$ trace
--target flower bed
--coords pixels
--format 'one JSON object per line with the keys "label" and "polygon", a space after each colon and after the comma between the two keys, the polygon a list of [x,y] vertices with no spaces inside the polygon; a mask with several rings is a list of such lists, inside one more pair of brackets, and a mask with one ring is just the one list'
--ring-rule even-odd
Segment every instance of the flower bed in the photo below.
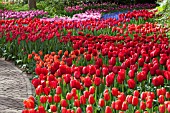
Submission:
{"label": "flower bed", "polygon": [[8,59],[15,59],[17,63],[26,64],[27,69],[36,72],[32,82],[35,88],[35,97],[31,96],[23,102],[25,108],[22,113],[50,113],[55,112],[60,113],[64,113],[68,112],[73,113],[135,113],[149,113],[159,112],[161,113],[170,112],[170,54],[169,37],[166,36],[167,28],[159,26],[154,22],[153,18],[155,13],[144,10],[138,10],[119,15],[118,20],[114,19],[108,19],[104,20],[100,19],[92,19],[80,21],[56,21],[52,22],[46,21],[41,21],[37,18],[31,19],[32,18],[13,20],[0,20],[0,36],[2,37],[0,41],[0,55],[5,57]]}
{"label": "flower bed", "polygon": [[37,10],[33,11],[34,10],[30,11],[19,11],[21,12],[6,10],[0,10],[0,18],[3,19],[12,19],[27,18],[42,17],[48,14],[46,13],[48,12],[45,12],[41,10]]}

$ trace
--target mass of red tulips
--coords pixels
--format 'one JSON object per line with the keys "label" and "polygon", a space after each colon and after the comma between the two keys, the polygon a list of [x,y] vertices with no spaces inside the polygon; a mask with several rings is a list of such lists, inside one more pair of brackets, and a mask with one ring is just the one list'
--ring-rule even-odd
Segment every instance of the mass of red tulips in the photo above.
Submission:
{"label": "mass of red tulips", "polygon": [[32,83],[35,89],[35,96],[31,96],[23,102],[25,108],[22,113],[159,113],[170,113],[170,40],[166,33],[170,29],[158,25],[153,19],[155,12],[151,12],[146,10],[140,10],[118,15],[120,19],[94,20],[94,19],[82,21],[56,21],[52,23],[35,19],[0,20],[0,34],[1,38],[0,43],[0,51],[2,51],[0,55],[10,59],[14,59],[22,64],[26,64],[27,69],[34,71],[35,76],[32,80]]}

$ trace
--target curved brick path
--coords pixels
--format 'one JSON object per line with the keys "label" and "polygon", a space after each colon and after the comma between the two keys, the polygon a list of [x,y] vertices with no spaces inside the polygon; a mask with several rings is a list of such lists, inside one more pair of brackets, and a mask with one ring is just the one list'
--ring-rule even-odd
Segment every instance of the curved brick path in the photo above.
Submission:
{"label": "curved brick path", "polygon": [[27,98],[28,98],[28,96],[32,95],[32,89],[31,84],[28,78],[25,74],[23,74],[21,70],[20,70],[11,63],[3,60],[3,59],[0,58],[0,113],[21,113],[23,108],[23,100]]}

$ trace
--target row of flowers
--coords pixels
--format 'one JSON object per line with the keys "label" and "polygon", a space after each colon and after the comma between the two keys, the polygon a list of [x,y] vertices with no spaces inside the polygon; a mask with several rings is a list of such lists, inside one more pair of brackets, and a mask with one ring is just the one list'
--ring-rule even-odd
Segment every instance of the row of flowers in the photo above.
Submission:
{"label": "row of flowers", "polygon": [[147,4],[149,3],[144,4],[140,4],[126,5],[117,5],[114,3],[108,3],[96,4],[92,3],[94,4],[87,4],[89,5],[85,4],[81,4],[81,5],[65,7],[65,10],[68,12],[72,12],[76,11],[77,12],[91,10],[89,9],[104,10],[105,12],[109,12],[113,10],[132,9],[137,9],[135,8],[144,9],[148,9],[152,8],[156,6],[156,4]]}
{"label": "row of flowers", "polygon": [[34,18],[36,19],[26,18],[28,19],[6,20],[0,20],[0,56],[4,56],[8,59],[14,59],[17,63],[21,62],[26,64],[26,68],[30,71],[35,71],[35,75],[31,82],[35,88],[35,97],[31,96],[23,102],[25,108],[22,113],[53,113],[51,112],[64,113],[68,112],[75,113],[80,113],[84,112],[89,113],[121,113],[125,112],[130,113],[134,112],[138,113],[142,112],[151,113],[159,111],[161,113],[170,112],[170,55],[169,37],[165,34],[169,29],[157,25],[152,19],[155,13],[144,10],[139,10],[119,15],[119,20],[113,19],[104,20],[100,19],[92,19],[81,21],[57,21],[51,22]]}
{"label": "row of flowers", "polygon": [[[124,26],[125,28],[120,24],[123,23],[127,24],[127,23],[131,24],[135,22],[138,24],[139,23],[145,23],[147,19],[147,21],[153,21],[150,19],[154,16],[154,12],[149,12],[146,10],[137,10],[139,11],[128,12],[127,14],[123,14],[119,15],[119,20],[112,19],[102,20],[98,20],[94,19],[81,21],[57,21],[50,23],[52,22],[46,21],[40,21],[40,19],[34,18],[36,19],[26,18],[28,19],[8,20],[1,20],[0,23],[0,34],[1,38],[0,43],[1,43],[0,48],[0,54],[4,56],[9,59],[14,58],[12,59],[17,59],[21,60],[21,58],[24,63],[28,62],[24,54],[31,53],[32,51],[36,51],[37,53],[40,49],[42,50],[46,53],[49,51],[56,51],[61,49],[61,48],[65,49],[65,50],[70,48],[70,44],[69,41],[73,35],[76,39],[76,36],[85,34],[98,36],[98,35],[103,34],[108,34],[113,36],[116,35],[120,35],[127,26]],[[112,27],[116,25],[122,26],[117,28],[113,28],[119,30],[115,32],[112,31]],[[46,48],[47,45],[52,45],[50,48]],[[65,46],[60,44],[61,42],[65,43]],[[20,46],[15,46],[18,45]]]}
{"label": "row of flowers", "polygon": [[[36,97],[31,97],[24,101],[25,110],[23,110],[23,113],[31,112],[35,113],[56,112],[60,112],[64,113],[68,112],[75,113],[80,113],[84,112],[89,113],[96,113],[100,112],[104,113],[122,113],[126,112],[130,113],[132,112],[139,113],[143,112],[147,113],[151,113],[159,111],[161,113],[170,112],[170,85],[170,50],[168,38],[165,33],[164,28],[161,28],[151,23],[137,25],[133,24],[127,26],[123,25],[124,30],[127,28],[125,32],[123,31],[124,36],[110,36],[106,35],[94,36],[88,35],[84,36],[84,34],[79,32],[80,36],[71,36],[70,40],[73,44],[72,45],[73,50],[69,51],[69,50],[64,51],[60,50],[57,52],[52,52],[43,56],[43,51],[39,51],[38,55],[35,51],[28,55],[29,60],[36,60],[36,65],[35,72],[37,76],[31,81],[35,88]],[[111,32],[119,32],[120,27],[113,27]]]}
{"label": "row of flowers", "polygon": [[[43,20],[55,21],[58,20],[84,20],[93,18],[94,19],[100,19],[102,15],[102,13],[111,12],[113,12],[119,10],[125,10],[130,9],[130,10],[134,9],[143,8],[150,8],[155,7],[155,4],[140,4],[128,6],[126,5],[119,5],[118,7],[114,7],[111,5],[107,6],[106,3],[104,4],[100,4],[99,6],[105,5],[107,9],[103,9],[98,8],[94,9],[95,8],[90,8],[85,11],[81,11],[79,8],[77,9],[78,6],[72,7],[72,8],[76,10],[76,9],[79,11],[73,12],[75,11],[69,11],[65,14],[68,15],[66,16],[59,17],[57,16],[53,18],[47,18],[48,13],[41,10],[24,11],[17,12],[17,11],[4,10],[0,10],[0,18],[3,19],[12,19],[27,18],[44,17]],[[73,10],[69,7],[64,9],[67,11],[68,10]],[[86,8],[84,4],[83,6],[85,8]],[[72,16],[70,17],[66,17],[68,16]],[[98,7],[98,5],[95,6]]]}
{"label": "row of flowers", "polygon": [[47,15],[49,13],[42,11],[44,10],[35,10],[25,11],[21,11],[17,12],[19,11],[4,10],[0,10],[0,18],[3,19],[10,19],[14,18],[12,19],[26,18],[27,18],[42,17]]}

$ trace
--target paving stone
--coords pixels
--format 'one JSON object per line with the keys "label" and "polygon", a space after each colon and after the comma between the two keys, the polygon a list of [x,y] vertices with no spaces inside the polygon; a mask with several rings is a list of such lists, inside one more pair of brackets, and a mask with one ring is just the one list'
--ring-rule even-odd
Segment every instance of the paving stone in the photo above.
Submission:
{"label": "paving stone", "polygon": [[23,105],[23,100],[28,98],[31,94],[32,96],[32,89],[31,84],[26,74],[22,73],[22,71],[20,70],[11,63],[3,60],[4,59],[0,59],[0,104],[0,113],[21,113],[24,108]]}

